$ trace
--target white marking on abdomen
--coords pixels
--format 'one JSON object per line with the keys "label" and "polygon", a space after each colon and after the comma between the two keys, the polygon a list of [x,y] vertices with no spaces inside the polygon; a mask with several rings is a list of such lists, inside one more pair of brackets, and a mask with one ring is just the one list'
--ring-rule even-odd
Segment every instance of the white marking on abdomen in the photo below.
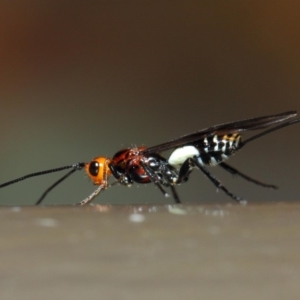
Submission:
{"label": "white marking on abdomen", "polygon": [[213,138],[213,142],[215,143],[214,150],[214,151],[218,151],[219,149],[218,150],[219,144],[218,137],[216,134]]}
{"label": "white marking on abdomen", "polygon": [[175,166],[182,165],[186,159],[191,158],[192,158],[195,156],[199,156],[199,152],[197,148],[193,146],[186,146],[179,148],[175,149],[168,159],[168,163],[173,166]]}
{"label": "white marking on abdomen", "polygon": [[224,144],[221,150],[224,152],[226,151],[226,149],[227,141],[223,141]]}
{"label": "white marking on abdomen", "polygon": [[228,158],[229,157],[225,154],[221,154],[221,158],[222,156],[223,160],[227,160]]}
{"label": "white marking on abdomen", "polygon": [[204,165],[203,161],[200,155],[198,158],[198,161],[203,167]]}
{"label": "white marking on abdomen", "polygon": [[211,157],[210,160],[210,164],[211,166],[215,166],[219,164],[215,158],[213,157]]}
{"label": "white marking on abdomen", "polygon": [[208,146],[209,147],[208,139],[205,137],[203,141],[204,142],[204,146],[203,150],[207,153],[209,150]]}

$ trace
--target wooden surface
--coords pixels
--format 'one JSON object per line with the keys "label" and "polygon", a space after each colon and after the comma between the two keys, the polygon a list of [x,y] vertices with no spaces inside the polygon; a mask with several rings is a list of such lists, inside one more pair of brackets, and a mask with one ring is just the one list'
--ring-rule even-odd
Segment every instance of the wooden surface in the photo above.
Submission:
{"label": "wooden surface", "polygon": [[290,203],[280,204],[245,205],[220,205],[118,206],[104,206],[99,205],[84,207],[65,206],[45,207],[1,207],[0,212],[1,219],[0,268],[0,300],[23,299],[173,299],[299,299],[300,291],[300,204]]}

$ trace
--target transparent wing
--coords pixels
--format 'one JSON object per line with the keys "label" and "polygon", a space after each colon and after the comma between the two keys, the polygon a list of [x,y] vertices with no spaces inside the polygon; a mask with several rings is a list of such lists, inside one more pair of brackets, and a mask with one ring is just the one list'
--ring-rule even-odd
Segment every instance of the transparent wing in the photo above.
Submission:
{"label": "transparent wing", "polygon": [[294,117],[298,114],[296,111],[289,111],[283,113],[248,119],[233,122],[225,123],[217,125],[197,131],[193,133],[182,136],[178,138],[165,143],[147,148],[140,153],[145,154],[158,153],[182,146],[199,140],[205,137],[205,136],[219,134],[217,135],[227,134],[245,131],[252,130],[257,130],[262,129],[275,124],[285,121]]}

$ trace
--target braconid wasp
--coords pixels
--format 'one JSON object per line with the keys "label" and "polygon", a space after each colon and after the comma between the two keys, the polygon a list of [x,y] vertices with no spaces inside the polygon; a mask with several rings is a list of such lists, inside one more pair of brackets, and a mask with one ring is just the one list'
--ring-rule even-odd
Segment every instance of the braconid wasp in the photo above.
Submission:
{"label": "braconid wasp", "polygon": [[[0,188],[19,182],[28,178],[69,169],[72,169],[47,189],[42,195],[36,203],[37,205],[41,203],[47,194],[56,186],[77,170],[85,169],[88,176],[98,187],[92,194],[77,204],[82,205],[89,203],[102,191],[113,185],[118,184],[129,186],[135,182],[143,184],[152,182],[166,197],[169,196],[164,188],[170,188],[171,192],[176,203],[181,203],[175,187],[188,181],[191,171],[196,168],[203,172],[217,188],[221,190],[234,200],[240,203],[246,200],[231,193],[215,176],[210,173],[206,167],[211,166],[219,166],[230,173],[241,177],[251,182],[264,187],[277,189],[275,185],[263,183],[246,175],[225,163],[226,160],[250,142],[265,135],[282,128],[300,122],[300,118],[296,119],[297,111],[289,111],[283,113],[221,124],[217,125],[191,133],[165,143],[151,147],[136,147],[120,150],[114,155],[112,159],[100,156],[87,163],[81,162],[66,166],[48,170],[32,173],[8,182],[1,184]],[[240,134],[245,131],[256,130],[261,130],[270,126],[273,126],[243,141]],[[168,150],[173,151],[167,160],[161,153]],[[112,176],[117,180],[110,184],[108,180]]]}

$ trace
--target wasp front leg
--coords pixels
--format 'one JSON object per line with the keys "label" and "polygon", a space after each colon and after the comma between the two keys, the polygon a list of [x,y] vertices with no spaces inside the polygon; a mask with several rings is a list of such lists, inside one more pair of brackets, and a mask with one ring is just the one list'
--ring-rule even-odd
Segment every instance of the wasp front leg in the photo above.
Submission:
{"label": "wasp front leg", "polygon": [[118,181],[121,184],[127,186],[129,186],[133,184],[133,180],[132,179],[125,170],[119,167],[118,166],[111,163],[109,166],[110,169],[113,175]]}

